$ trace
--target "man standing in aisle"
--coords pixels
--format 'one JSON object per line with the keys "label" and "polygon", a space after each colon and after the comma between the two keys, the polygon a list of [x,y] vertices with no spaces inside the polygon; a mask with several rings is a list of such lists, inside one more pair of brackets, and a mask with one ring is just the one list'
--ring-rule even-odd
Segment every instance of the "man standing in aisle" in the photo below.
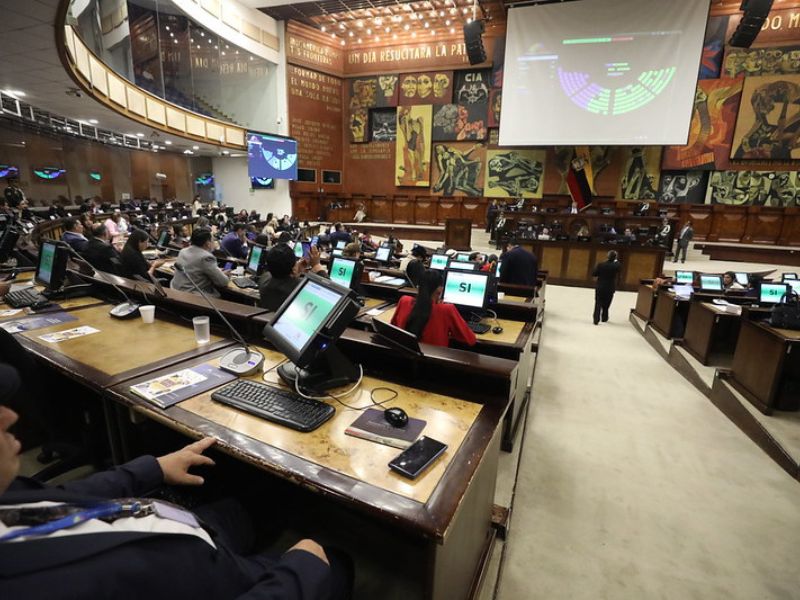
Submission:
{"label": "man standing in aisle", "polygon": [[689,244],[693,238],[693,230],[691,221],[687,221],[686,223],[680,231],[677,240],[677,244],[673,262],[677,262],[680,257],[681,263],[685,263],[687,251]]}
{"label": "man standing in aisle", "polygon": [[17,208],[21,202],[25,200],[25,194],[19,186],[19,181],[15,178],[8,178],[7,181],[8,185],[4,191],[4,197],[9,207],[13,208]]}
{"label": "man standing in aisle", "polygon": [[616,251],[613,250],[608,252],[607,261],[597,264],[591,276],[596,277],[595,300],[593,319],[594,324],[597,325],[600,321],[607,322],[609,318],[609,310],[615,291],[616,284],[620,269],[620,265],[617,259],[618,255]]}

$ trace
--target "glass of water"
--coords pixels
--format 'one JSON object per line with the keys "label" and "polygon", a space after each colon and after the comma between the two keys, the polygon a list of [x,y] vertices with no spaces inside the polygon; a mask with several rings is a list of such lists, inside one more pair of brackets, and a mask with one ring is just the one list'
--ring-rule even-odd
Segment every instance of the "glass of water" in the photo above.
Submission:
{"label": "glass of water", "polygon": [[210,342],[210,318],[207,316],[199,316],[192,319],[197,344],[202,345]]}

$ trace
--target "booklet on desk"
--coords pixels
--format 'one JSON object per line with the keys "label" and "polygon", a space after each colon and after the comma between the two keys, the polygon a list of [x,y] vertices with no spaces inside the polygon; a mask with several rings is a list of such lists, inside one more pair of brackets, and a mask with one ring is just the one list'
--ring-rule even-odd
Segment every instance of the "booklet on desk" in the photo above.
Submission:
{"label": "booklet on desk", "polygon": [[401,449],[408,448],[419,436],[426,425],[426,421],[409,417],[407,425],[402,428],[395,427],[388,423],[384,416],[384,410],[370,408],[366,410],[345,430],[345,434],[378,443]]}
{"label": "booklet on desk", "polygon": [[208,364],[202,364],[191,368],[178,371],[130,387],[131,392],[163,409],[167,408],[187,399],[236,379],[235,375],[228,373]]}

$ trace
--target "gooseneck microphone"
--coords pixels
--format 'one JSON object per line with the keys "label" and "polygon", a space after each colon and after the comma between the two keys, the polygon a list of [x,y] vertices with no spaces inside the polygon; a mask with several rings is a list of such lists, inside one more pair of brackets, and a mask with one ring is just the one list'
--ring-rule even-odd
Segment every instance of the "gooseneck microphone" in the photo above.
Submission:
{"label": "gooseneck microphone", "polygon": [[250,349],[246,341],[233,326],[200,287],[195,282],[182,265],[176,262],[173,267],[185,276],[194,289],[198,291],[205,301],[227,326],[233,338],[243,346],[242,348],[235,348],[229,351],[220,358],[220,369],[241,376],[251,375],[260,369],[264,361],[264,355],[257,351]]}
{"label": "gooseneck microphone", "polygon": [[[124,298],[125,302],[115,305],[108,313],[113,317],[122,319],[135,317],[139,312],[140,305],[132,301],[130,298],[122,289],[112,282],[104,279],[103,282],[108,284]],[[90,267],[96,273],[103,272],[93,265],[78,253],[68,244],[66,244],[68,251],[74,258]]]}

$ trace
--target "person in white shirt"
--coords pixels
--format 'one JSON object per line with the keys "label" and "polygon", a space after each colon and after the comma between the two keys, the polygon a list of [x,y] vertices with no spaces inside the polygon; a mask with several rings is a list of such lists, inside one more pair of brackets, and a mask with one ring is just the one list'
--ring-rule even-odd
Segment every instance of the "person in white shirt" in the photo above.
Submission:
{"label": "person in white shirt", "polygon": [[125,234],[128,230],[128,223],[121,214],[120,210],[118,208],[104,223],[109,234],[114,238],[120,235]]}

